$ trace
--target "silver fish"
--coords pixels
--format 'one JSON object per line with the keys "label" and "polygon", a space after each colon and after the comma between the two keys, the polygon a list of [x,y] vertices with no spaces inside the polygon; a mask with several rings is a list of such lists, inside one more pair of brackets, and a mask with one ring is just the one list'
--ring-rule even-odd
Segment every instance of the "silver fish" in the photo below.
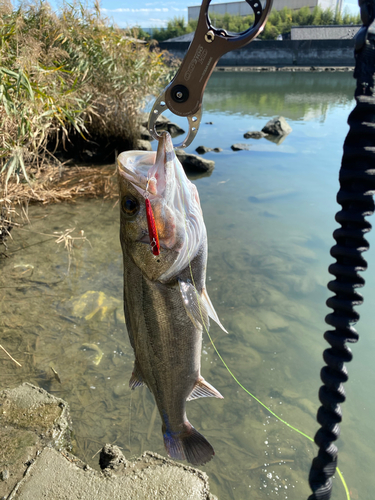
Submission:
{"label": "silver fish", "polygon": [[[212,446],[188,421],[186,413],[186,402],[201,397],[224,397],[200,375],[200,366],[203,325],[209,326],[209,316],[223,328],[207,294],[205,283],[207,256],[207,236],[197,189],[187,178],[183,169],[174,152],[170,135],[166,133],[160,139],[157,153],[134,151],[119,154],[118,167],[121,208],[120,236],[123,254],[124,280],[124,306],[127,329],[135,357],[134,369],[129,384],[132,389],[145,384],[153,394],[161,417],[165,448],[172,458],[187,461],[195,465],[207,463],[215,453]],[[150,200],[159,238],[160,254],[156,256],[151,252],[145,201],[145,196]]]}

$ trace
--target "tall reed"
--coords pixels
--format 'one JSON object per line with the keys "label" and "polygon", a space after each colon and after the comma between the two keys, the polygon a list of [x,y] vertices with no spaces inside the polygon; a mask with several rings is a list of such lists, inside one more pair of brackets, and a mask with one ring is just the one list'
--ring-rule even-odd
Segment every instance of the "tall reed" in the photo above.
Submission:
{"label": "tall reed", "polygon": [[40,0],[22,3],[15,9],[8,0],[0,3],[0,124],[2,132],[0,136],[0,161],[1,181],[3,189],[11,178],[32,182],[36,172],[47,162],[53,161],[53,153],[76,137],[89,140],[118,138],[132,146],[136,138],[136,113],[145,96],[157,90],[167,70],[160,53],[149,51],[147,46],[125,35],[123,30],[113,27],[101,16],[99,4],[95,2],[90,8],[78,2],[63,2],[59,14],[54,13],[47,2]]}

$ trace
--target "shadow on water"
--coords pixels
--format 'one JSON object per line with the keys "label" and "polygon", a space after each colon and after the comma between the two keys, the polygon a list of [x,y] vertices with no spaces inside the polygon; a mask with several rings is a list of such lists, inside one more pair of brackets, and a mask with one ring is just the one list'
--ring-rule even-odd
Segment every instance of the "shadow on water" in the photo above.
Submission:
{"label": "shadow on water", "polygon": [[[200,136],[210,147],[223,146],[224,153],[204,155],[217,163],[213,175],[193,181],[197,184],[208,233],[209,247],[207,290],[228,335],[212,324],[211,335],[225,361],[244,386],[288,422],[313,437],[318,427],[315,419],[325,324],[329,255],[335,223],[337,179],[344,137],[347,131],[346,119],[353,103],[348,89],[352,83],[350,74],[235,74],[212,75],[205,97],[204,121],[212,121],[214,125],[202,125]],[[1,342],[23,366],[18,369],[7,357],[0,355],[0,388],[16,386],[28,380],[69,401],[75,434],[75,452],[92,466],[97,467],[97,452],[106,442],[118,444],[128,458],[149,449],[164,454],[160,420],[148,389],[129,391],[128,384],[133,366],[133,354],[127,337],[122,310],[122,257],[119,239],[119,214],[112,202],[98,200],[29,208],[31,224],[21,230],[13,229],[9,258],[0,261],[0,300]],[[307,439],[283,425],[237,386],[217,357],[207,337],[203,338],[202,375],[224,395],[224,401],[207,398],[187,403],[188,420],[214,445],[216,456],[204,469],[208,474],[213,492],[222,500],[278,498],[296,500],[309,497],[307,478],[315,448]],[[374,459],[375,439],[370,423],[375,409],[370,394],[375,381],[370,365],[375,346],[372,334],[371,298],[375,299],[375,287],[368,276],[360,328],[364,341],[356,349],[345,406],[339,460],[353,498],[370,498],[375,485],[373,477],[362,465],[363,456],[369,464]],[[285,117],[289,95],[300,95],[302,107],[291,108],[289,122],[294,130],[279,147],[264,140],[250,142],[250,151],[232,152],[229,147],[249,128],[259,129],[267,113],[273,116],[280,112],[269,103],[277,100]],[[91,244],[77,242],[68,274],[68,252],[55,242],[54,232],[70,228],[84,231]],[[328,103],[324,121],[318,114],[302,121],[305,111],[314,107],[319,99]],[[336,479],[332,499],[343,500],[345,491]],[[60,384],[51,368],[59,373]]]}

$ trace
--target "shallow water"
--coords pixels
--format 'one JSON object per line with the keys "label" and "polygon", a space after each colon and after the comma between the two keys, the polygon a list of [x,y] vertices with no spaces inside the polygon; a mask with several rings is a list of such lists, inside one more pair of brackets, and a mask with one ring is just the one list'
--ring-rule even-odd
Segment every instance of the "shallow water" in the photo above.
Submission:
{"label": "shallow water", "polygon": [[[217,162],[212,176],[194,180],[199,191],[209,238],[208,291],[228,335],[212,324],[211,335],[221,355],[239,381],[257,398],[290,424],[312,437],[318,428],[315,417],[318,406],[319,372],[322,366],[326,308],[329,255],[335,224],[337,181],[348,114],[353,107],[354,81],[349,73],[265,74],[217,73],[212,76],[206,91],[201,129],[190,151],[201,144],[225,149],[221,154],[210,153],[205,156]],[[107,442],[118,444],[128,458],[149,449],[165,455],[159,419],[151,394],[144,388],[132,392],[127,388],[134,361],[122,314],[122,256],[119,241],[119,214],[114,202],[98,200],[29,208],[30,225],[14,231],[8,259],[0,260],[1,342],[23,365],[21,369],[0,353],[0,388],[13,387],[27,380],[69,401],[74,425],[76,454],[97,468],[97,451]],[[201,399],[188,403],[188,420],[210,440],[217,455],[202,469],[209,473],[212,491],[221,499],[272,498],[299,500],[310,495],[307,479],[316,445],[273,417],[235,383],[215,353],[207,337],[203,338],[202,373],[224,396],[225,400]],[[372,251],[368,252],[369,267],[358,329],[361,341],[353,346],[354,360],[348,366],[350,378],[346,385],[348,400],[343,406],[344,419],[339,446],[339,465],[354,499],[371,499],[375,483],[370,465],[374,460],[375,439],[372,426],[374,402],[370,396],[374,383],[373,360],[375,353],[372,306],[375,295]],[[243,140],[243,132],[261,129],[268,119],[278,114],[285,116],[294,130],[279,146],[266,140]],[[90,243],[76,240],[69,268],[69,256],[62,244],[56,244],[56,233],[74,227],[76,237],[82,229]],[[339,479],[334,479],[333,500],[347,498]],[[236,142],[251,144],[249,151],[231,152],[230,145]],[[56,379],[51,368],[58,372],[61,382]]]}

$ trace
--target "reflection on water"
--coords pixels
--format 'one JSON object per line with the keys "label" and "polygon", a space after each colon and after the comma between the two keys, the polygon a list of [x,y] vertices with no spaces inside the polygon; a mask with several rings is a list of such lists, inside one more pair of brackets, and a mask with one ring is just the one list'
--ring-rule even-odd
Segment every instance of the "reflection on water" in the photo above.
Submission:
{"label": "reflection on water", "polygon": [[[315,118],[305,122],[299,118],[316,104],[309,74],[297,75],[300,96],[306,95],[297,120],[288,120],[294,130],[280,146],[263,140],[249,140],[250,151],[234,152],[229,148],[247,129],[259,130],[267,115],[264,109],[253,113],[250,103],[244,104],[240,114],[231,108],[209,110],[207,103],[219,102],[244,87],[246,75],[251,89],[254,74],[231,74],[221,74],[210,81],[205,98],[205,111],[199,141],[210,147],[222,146],[223,154],[208,153],[206,157],[217,162],[212,176],[194,180],[199,190],[209,238],[208,292],[228,335],[212,324],[211,333],[217,348],[240,382],[279,416],[311,436],[317,431],[316,415],[325,323],[329,254],[335,222],[337,178],[348,114],[353,103],[344,91],[353,83],[350,75],[314,74],[316,88],[328,103],[325,121]],[[151,395],[146,388],[130,392],[128,386],[134,359],[126,333],[122,309],[122,279],[118,205],[98,200],[30,208],[31,226],[13,232],[10,258],[0,262],[1,343],[24,365],[18,369],[7,357],[0,355],[1,388],[30,381],[69,401],[75,430],[75,452],[94,467],[97,462],[96,452],[107,442],[118,444],[129,458],[149,448],[164,455],[160,421]],[[310,495],[307,479],[316,446],[277,420],[235,383],[216,355],[208,339],[204,338],[201,374],[223,394],[225,399],[204,398],[188,403],[189,421],[211,441],[217,455],[203,469],[209,474],[213,492],[221,499],[275,498],[299,500]],[[371,393],[375,378],[372,368],[375,345],[371,333],[375,285],[369,272],[360,327],[361,343],[354,347],[354,361],[349,367],[348,400],[343,406],[344,417],[338,462],[354,498],[371,499],[375,481],[369,467],[374,458],[375,441],[372,425],[374,405]],[[55,243],[53,232],[73,228],[84,231],[90,242],[74,250],[69,275],[67,251]],[[332,499],[345,499],[341,484],[335,479]],[[270,74],[266,74],[262,92],[266,97]],[[284,74],[274,74],[274,92]],[[286,87],[280,84],[280,99],[285,103]],[[61,382],[56,379],[51,368],[58,372]]]}
{"label": "reflection on water", "polygon": [[253,72],[235,73],[236,84],[233,86],[233,73],[227,72],[215,72],[211,77],[209,84],[210,93],[204,95],[204,109],[208,111],[229,113],[252,114],[263,116],[274,116],[279,114],[294,120],[303,120],[322,117],[323,122],[329,108],[348,103],[352,100],[354,81],[351,74],[336,72],[332,73],[324,72],[315,73],[281,72],[276,73],[271,72],[259,73]]}

